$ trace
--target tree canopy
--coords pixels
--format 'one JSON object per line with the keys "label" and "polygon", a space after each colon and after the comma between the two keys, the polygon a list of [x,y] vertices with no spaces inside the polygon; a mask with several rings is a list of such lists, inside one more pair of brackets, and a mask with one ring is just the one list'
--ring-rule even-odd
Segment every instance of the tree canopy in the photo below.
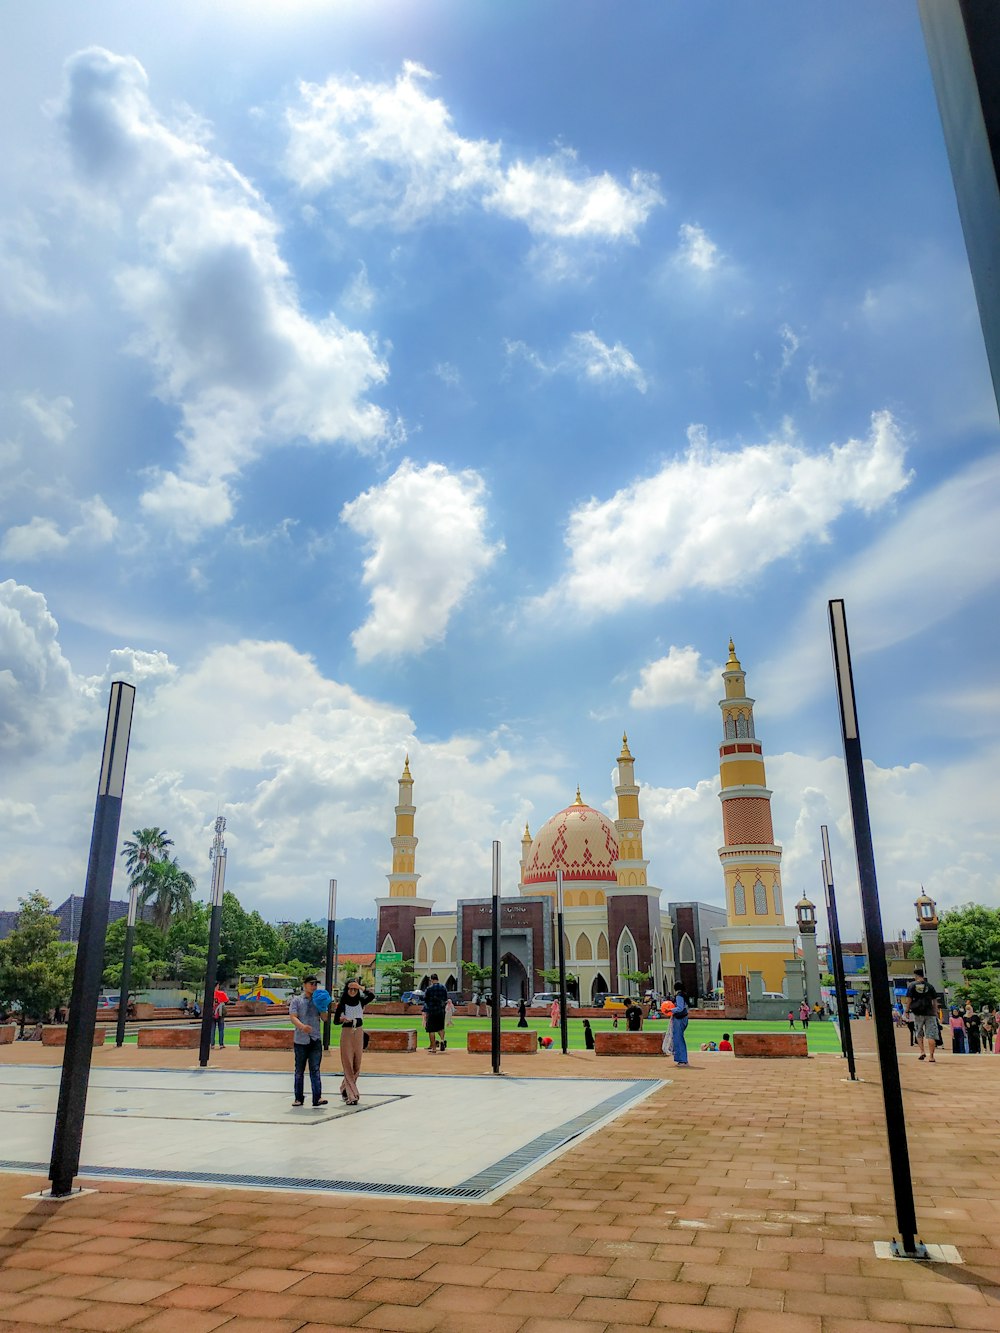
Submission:
{"label": "tree canopy", "polygon": [[59,942],[59,927],[51,912],[51,902],[40,893],[34,892],[19,900],[20,912],[17,926],[0,945],[0,1005],[16,1007],[20,1012],[22,1030],[27,1017],[43,1019],[45,1014],[68,1001],[72,988],[76,946]]}

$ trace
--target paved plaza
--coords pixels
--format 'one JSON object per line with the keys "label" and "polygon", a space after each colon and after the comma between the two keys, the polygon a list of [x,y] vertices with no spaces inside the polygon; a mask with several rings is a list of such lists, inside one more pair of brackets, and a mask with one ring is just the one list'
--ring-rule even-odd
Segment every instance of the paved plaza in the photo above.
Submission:
{"label": "paved plaza", "polygon": [[[1000,1057],[943,1057],[932,1069],[901,1051],[918,1220],[924,1240],[958,1247],[963,1263],[921,1265],[875,1258],[874,1243],[893,1236],[892,1196],[870,1024],[857,1024],[861,1083],[846,1083],[844,1061],[823,1054],[804,1061],[744,1061],[696,1053],[688,1072],[654,1060],[532,1056],[504,1060],[521,1100],[514,1119],[530,1119],[537,1090],[561,1073],[605,1086],[670,1078],[485,1203],[118,1180],[88,1181],[97,1191],[60,1205],[22,1197],[44,1185],[44,1172],[0,1172],[0,1332],[53,1327],[162,1333],[323,1333],[346,1328],[484,1333],[619,1333],[658,1328],[711,1333],[930,1333],[935,1329],[1000,1330],[1000,1156],[996,1149]],[[489,1078],[484,1061],[451,1050],[444,1057],[378,1055],[366,1063],[365,1093],[403,1084],[432,1059],[447,1115],[429,1124],[414,1116],[404,1142],[415,1160],[438,1150]],[[95,1068],[110,1088],[136,1090],[147,1052],[96,1051]],[[7,1047],[0,1055],[4,1105],[34,1063],[57,1063],[59,1052]],[[288,1078],[287,1058],[226,1051],[212,1066],[221,1079],[251,1067]],[[302,1131],[305,1136],[331,1135],[347,1123],[363,1143],[381,1119],[414,1102],[403,1097],[385,1108]],[[157,1061],[165,1068],[191,1075],[191,1052],[174,1052]],[[280,1123],[247,1123],[263,1150]],[[199,1117],[182,1122],[191,1138],[220,1127]],[[113,1133],[127,1122],[96,1116]],[[22,1120],[46,1121],[41,1113],[19,1111]]]}

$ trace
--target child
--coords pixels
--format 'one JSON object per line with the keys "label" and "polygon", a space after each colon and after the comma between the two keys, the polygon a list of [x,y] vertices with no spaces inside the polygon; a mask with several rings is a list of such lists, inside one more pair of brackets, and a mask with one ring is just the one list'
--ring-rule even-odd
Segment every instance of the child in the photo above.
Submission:
{"label": "child", "polygon": [[795,1028],[795,1015],[793,1010],[789,1010],[788,1015],[788,1019],[790,1028],[793,1029]]}
{"label": "child", "polygon": [[730,1038],[730,1034],[724,1033],[718,1047],[719,1051],[727,1051],[731,1052],[733,1049]]}
{"label": "child", "polygon": [[583,1028],[585,1047],[588,1050],[595,1050],[595,1044],[594,1037],[589,1019],[583,1019]]}

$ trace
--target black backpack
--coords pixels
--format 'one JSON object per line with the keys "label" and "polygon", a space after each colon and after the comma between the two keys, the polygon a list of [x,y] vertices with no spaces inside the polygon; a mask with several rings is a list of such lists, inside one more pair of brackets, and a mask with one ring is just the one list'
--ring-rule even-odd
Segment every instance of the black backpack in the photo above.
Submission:
{"label": "black backpack", "polygon": [[926,980],[913,983],[913,995],[911,999],[911,1011],[917,1016],[930,1016],[933,1012],[933,1000],[936,993]]}

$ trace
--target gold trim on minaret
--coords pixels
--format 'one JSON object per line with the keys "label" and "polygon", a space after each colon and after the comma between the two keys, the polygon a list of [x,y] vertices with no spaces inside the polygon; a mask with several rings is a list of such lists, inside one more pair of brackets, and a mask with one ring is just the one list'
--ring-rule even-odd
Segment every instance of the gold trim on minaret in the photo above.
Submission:
{"label": "gold trim on minaret", "polygon": [[395,833],[391,840],[393,850],[392,871],[387,877],[389,881],[389,896],[396,898],[415,898],[417,894],[417,885],[420,875],[415,872],[415,853],[419,841],[414,833],[415,806],[412,801],[413,780],[409,766],[408,753],[405,758],[404,767],[398,783],[399,797],[395,810]]}
{"label": "gold trim on minaret", "polygon": [[616,788],[618,816],[615,822],[619,848],[619,856],[616,865],[617,884],[621,887],[644,887],[648,884],[646,874],[648,863],[643,857],[642,836],[643,823],[639,813],[639,789],[634,776],[634,758],[628,747],[627,734],[623,733],[622,750],[618,758],[618,770],[619,782]]}

